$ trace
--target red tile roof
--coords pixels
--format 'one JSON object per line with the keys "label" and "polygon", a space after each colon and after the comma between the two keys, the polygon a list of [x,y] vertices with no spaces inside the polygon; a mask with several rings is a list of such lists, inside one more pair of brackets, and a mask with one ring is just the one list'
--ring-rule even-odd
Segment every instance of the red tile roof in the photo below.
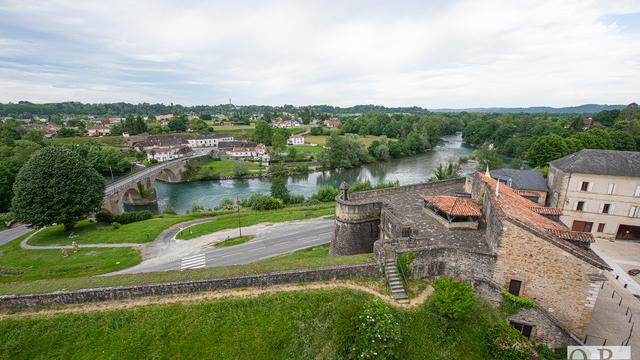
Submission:
{"label": "red tile roof", "polygon": [[474,202],[471,198],[445,195],[441,195],[437,196],[424,196],[424,200],[432,205],[439,210],[450,216],[464,216],[479,217],[481,214],[481,209],[479,205]]}
{"label": "red tile roof", "polygon": [[582,232],[570,231],[568,230],[564,231],[552,229],[548,229],[546,230],[555,236],[566,240],[586,242],[589,243],[595,241],[590,233]]}
{"label": "red tile roof", "polygon": [[539,197],[540,195],[540,193],[535,191],[525,190],[514,189],[514,192],[522,196],[526,196]]}
{"label": "red tile roof", "polygon": [[562,214],[562,210],[558,208],[546,207],[537,206],[533,206],[528,208],[541,215],[546,216],[561,216]]}

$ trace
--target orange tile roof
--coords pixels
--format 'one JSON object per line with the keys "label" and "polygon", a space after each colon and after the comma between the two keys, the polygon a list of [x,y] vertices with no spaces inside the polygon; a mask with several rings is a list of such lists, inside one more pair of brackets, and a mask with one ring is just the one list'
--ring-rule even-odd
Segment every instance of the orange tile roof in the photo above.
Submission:
{"label": "orange tile roof", "polygon": [[539,193],[535,191],[525,190],[513,189],[515,193],[516,193],[522,196],[526,196],[539,197],[540,195]]}
{"label": "orange tile roof", "polygon": [[468,216],[477,217],[481,215],[481,209],[479,205],[474,202],[471,198],[445,195],[440,195],[438,196],[424,196],[424,201],[430,203],[439,210],[451,216]]}
{"label": "orange tile roof", "polygon": [[555,236],[567,240],[586,242],[590,243],[594,241],[593,237],[590,233],[582,232],[570,231],[568,230],[564,231],[552,229],[548,229],[546,230]]}
{"label": "orange tile roof", "polygon": [[533,206],[528,208],[541,215],[546,216],[561,216],[562,214],[562,210],[558,208],[546,207],[537,206]]}

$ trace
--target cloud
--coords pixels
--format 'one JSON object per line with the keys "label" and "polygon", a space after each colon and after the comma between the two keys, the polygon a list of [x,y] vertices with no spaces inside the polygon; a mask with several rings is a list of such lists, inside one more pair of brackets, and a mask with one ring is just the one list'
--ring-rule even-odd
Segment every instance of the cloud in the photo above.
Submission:
{"label": "cloud", "polygon": [[332,104],[345,106],[366,103],[394,106],[455,107],[552,105],[557,106],[591,103],[626,103],[637,100],[637,85],[640,81],[640,32],[628,24],[640,11],[639,2],[575,1],[512,2],[490,1],[405,1],[401,2],[367,1],[334,2],[326,1],[212,2],[190,1],[38,1],[0,0],[0,82],[0,101],[53,101],[72,100],[98,102],[117,101],[197,104],[225,103],[229,97],[241,104]]}

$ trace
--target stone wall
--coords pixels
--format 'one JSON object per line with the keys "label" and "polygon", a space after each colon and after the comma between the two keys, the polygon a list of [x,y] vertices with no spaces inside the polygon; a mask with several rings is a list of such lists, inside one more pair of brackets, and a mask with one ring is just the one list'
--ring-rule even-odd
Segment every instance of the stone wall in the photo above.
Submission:
{"label": "stone wall", "polygon": [[87,289],[72,291],[62,291],[50,293],[22,295],[12,295],[0,296],[0,310],[59,305],[125,299],[148,296],[167,295],[250,287],[267,286],[282,284],[320,281],[341,280],[380,277],[380,272],[377,264],[364,264],[360,265],[349,265],[310,269],[305,269],[254,275],[181,282],[158,284],[137,285]]}
{"label": "stone wall", "polygon": [[[413,278],[424,278],[433,279],[439,277],[450,277],[465,281],[472,282],[479,279],[488,280],[492,279],[493,275],[493,269],[497,258],[491,254],[484,254],[470,251],[465,249],[446,247],[421,248],[412,250],[408,246],[406,251],[412,251],[415,255],[414,259],[410,266]],[[398,254],[405,252],[401,249]]]}
{"label": "stone wall", "polygon": [[362,253],[371,253],[373,250],[373,243],[377,240],[379,232],[380,214],[382,206],[382,202],[375,202],[360,204],[355,204],[338,199],[336,202],[336,218],[334,228],[334,234],[330,246],[330,255],[350,255]]}
{"label": "stone wall", "polygon": [[566,328],[572,333],[579,337],[584,336],[592,314],[593,306],[588,299],[592,296],[591,291],[602,283],[600,275],[603,271],[580,259],[537,235],[532,231],[526,229],[508,220],[504,224],[504,232],[497,252],[498,258],[494,275],[494,281],[499,287],[508,288],[511,279],[522,281],[521,295],[530,298],[543,307],[550,313]]}

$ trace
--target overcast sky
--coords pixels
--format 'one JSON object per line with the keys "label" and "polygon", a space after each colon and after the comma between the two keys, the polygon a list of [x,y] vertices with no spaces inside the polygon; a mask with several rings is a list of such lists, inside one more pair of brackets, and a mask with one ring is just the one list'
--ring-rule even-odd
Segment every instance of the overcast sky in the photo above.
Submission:
{"label": "overcast sky", "polygon": [[36,102],[74,101],[91,102],[173,102],[187,105],[227,103],[230,97],[235,104],[329,104],[341,106],[372,104],[391,106],[455,107],[548,105],[563,106],[590,103],[624,104],[640,100],[640,0],[630,1],[357,1],[133,1],[56,1],[0,0],[0,102],[26,100]]}

